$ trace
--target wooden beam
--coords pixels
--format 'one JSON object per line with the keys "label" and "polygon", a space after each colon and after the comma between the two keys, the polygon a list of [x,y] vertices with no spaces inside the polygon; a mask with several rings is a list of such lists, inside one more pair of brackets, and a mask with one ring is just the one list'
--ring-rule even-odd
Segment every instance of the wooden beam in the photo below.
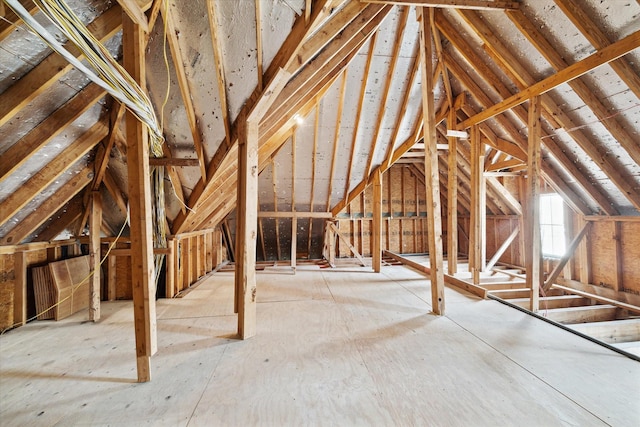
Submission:
{"label": "wooden beam", "polygon": [[27,251],[17,251],[14,256],[14,268],[15,274],[13,294],[13,326],[21,326],[26,324],[27,318],[27,280],[28,274],[27,270],[28,264],[27,255]]}
{"label": "wooden beam", "polygon": [[[622,309],[638,314],[640,314],[640,306],[629,302],[622,301],[617,298],[611,298],[617,293],[609,289],[603,288],[607,293],[608,296],[602,295],[595,292],[590,292],[591,289],[595,290],[596,286],[585,286],[585,289],[576,289],[574,286],[574,281],[565,281],[569,283],[563,285],[555,284],[551,288],[561,290],[567,293],[588,298],[601,303],[613,305]],[[564,279],[562,283],[565,283]]]}
{"label": "wooden beam", "polygon": [[[522,89],[535,83],[535,79],[521,63],[514,53],[496,36],[494,30],[488,26],[478,14],[469,11],[460,13],[462,17],[476,32],[494,54],[497,65],[513,78],[518,87]],[[566,155],[563,147],[553,141],[554,136],[550,134],[543,137],[543,141],[548,138],[552,138],[550,142],[545,145],[552,154],[575,179],[577,184],[581,186],[597,204],[602,211],[610,215],[617,215],[617,211],[601,190],[594,186],[591,179],[585,176],[576,166],[573,160]],[[550,121],[557,121],[559,125],[567,129],[573,129],[569,135],[594,158],[604,157],[596,154],[598,150],[588,137],[568,115],[553,99],[550,94],[542,95],[542,100],[545,116]],[[610,168],[599,162],[603,171],[607,172]],[[588,210],[573,208],[577,211],[588,214]]]}
{"label": "wooden beam", "polygon": [[[363,179],[368,179],[372,171],[373,161],[376,155],[377,148],[379,143],[379,136],[387,106],[387,102],[395,72],[396,65],[399,57],[400,49],[403,43],[404,30],[408,19],[408,7],[400,8],[398,21],[396,29],[395,40],[391,55],[389,67],[386,73],[385,85],[381,95],[381,99],[378,108],[377,120],[373,124],[374,128],[368,160],[364,172]],[[388,152],[393,152],[394,139],[388,142],[389,145]],[[411,91],[410,87],[406,90]]]}
{"label": "wooden beam", "polygon": [[548,292],[551,287],[559,276],[562,271],[567,263],[574,254],[580,243],[586,234],[590,231],[592,222],[586,222],[580,231],[576,236],[571,242],[567,248],[564,255],[563,255],[546,280],[543,287],[544,292]]}
{"label": "wooden beam", "polygon": [[33,212],[23,219],[0,240],[0,244],[18,244],[34,232],[51,217],[63,206],[85,188],[91,181],[93,173],[91,164],[80,171],[70,180],[42,203]]}
{"label": "wooden beam", "polygon": [[256,279],[255,272],[256,254],[258,191],[258,123],[245,121],[245,117],[241,117],[239,132],[238,148],[237,211],[244,213],[236,217],[235,285],[238,307],[238,334],[241,339],[246,339],[256,335]]}
{"label": "wooden beam", "polygon": [[471,184],[471,209],[470,228],[469,267],[473,277],[473,283],[477,285],[480,283],[480,273],[485,270],[486,258],[486,185],[483,174],[485,154],[485,146],[480,137],[480,132],[477,126],[472,126],[470,143],[471,147],[471,154],[470,158],[471,170],[470,174]]}
{"label": "wooden beam", "polygon": [[[484,288],[457,278],[455,276],[448,274],[444,274],[445,283],[466,291],[483,299],[487,299],[487,290]],[[431,275],[431,269],[408,258],[392,252],[385,250],[384,255],[385,257],[389,257],[427,275]]]}
{"label": "wooden beam", "polygon": [[511,10],[518,9],[520,5],[517,1],[501,0],[361,0],[362,2],[371,3],[387,4],[407,6],[445,8],[462,9],[489,10]]}
{"label": "wooden beam", "polygon": [[[10,7],[5,7],[5,13],[0,15],[5,19],[0,19],[0,41],[4,40],[5,38],[15,30],[20,20],[20,19],[13,11]],[[25,9],[26,9],[29,14],[34,15],[39,9],[33,2],[32,0],[24,0],[20,2]],[[0,5],[1,3],[4,8],[4,3],[0,1]]]}
{"label": "wooden beam", "polygon": [[14,172],[44,146],[103,97],[105,93],[103,89],[92,83],[90,84],[73,97],[62,106],[41,122],[33,129],[10,147],[2,154],[2,162],[0,162],[0,183],[2,183],[10,174]]}
{"label": "wooden beam", "polygon": [[292,235],[291,240],[291,249],[290,256],[291,268],[295,270],[296,266],[297,254],[297,217],[292,217],[291,220],[291,231]]}
{"label": "wooden beam", "polygon": [[337,153],[339,145],[339,139],[342,120],[342,113],[344,105],[344,100],[346,91],[347,73],[346,67],[342,74],[342,80],[340,88],[340,92],[338,108],[336,119],[335,129],[333,143],[333,150],[329,178],[329,185],[326,206],[326,210],[329,211],[331,207],[331,198],[333,190],[333,186],[334,176],[337,158]]}
{"label": "wooden beam", "polygon": [[133,0],[117,0],[121,7],[124,12],[128,15],[130,19],[138,25],[147,33],[149,33],[149,24],[143,10],[137,2]]}
{"label": "wooden beam", "polygon": [[91,195],[91,202],[90,227],[89,225],[90,233],[89,251],[90,259],[89,263],[91,278],[89,284],[89,320],[95,322],[99,321],[101,316],[100,306],[101,292],[101,285],[100,281],[101,271],[101,253],[100,244],[102,217],[102,203],[101,196],[99,191],[93,191]]}
{"label": "wooden beam", "polygon": [[367,265],[362,255],[358,251],[345,236],[344,236],[333,222],[327,222],[328,226],[331,231],[336,234],[350,250],[353,254],[360,262],[363,267]]}
{"label": "wooden beam", "polygon": [[517,106],[525,102],[532,97],[546,93],[563,84],[571,81],[602,65],[610,62],[629,53],[640,46],[640,31],[636,31],[628,36],[585,58],[559,71],[555,74],[538,82],[466,120],[459,125],[459,129],[464,129],[493,117]]}
{"label": "wooden beam", "polygon": [[258,218],[317,218],[330,219],[334,216],[329,212],[313,212],[293,211],[289,212],[283,211],[258,211]]}
{"label": "wooden beam", "polygon": [[[584,8],[574,0],[555,0],[556,4],[579,30],[586,39],[597,49],[602,49],[610,44],[610,40],[601,27],[601,26],[594,22]],[[640,76],[627,59],[623,58],[619,58],[609,64],[637,97],[640,98]]]}
{"label": "wooden beam", "polygon": [[163,8],[161,12],[167,28],[166,34],[171,51],[174,66],[186,114],[192,137],[197,158],[199,162],[201,178],[205,183],[207,180],[206,157],[201,133],[199,128],[189,82],[185,69],[182,51],[179,43],[172,11],[168,8]]}
{"label": "wooden beam", "polygon": [[121,103],[117,103],[114,98],[110,116],[109,133],[103,144],[105,149],[96,153],[96,158],[94,162],[95,166],[95,170],[93,182],[91,188],[94,191],[99,189],[104,177],[109,161],[111,151],[116,140],[120,124],[125,111],[125,106]]}
{"label": "wooden beam", "polygon": [[432,309],[435,315],[444,315],[445,308],[444,291],[443,253],[442,244],[441,208],[436,129],[436,113],[434,103],[434,90],[432,54],[432,29],[430,23],[429,14],[434,12],[425,8],[417,10],[420,27],[421,83],[424,124],[423,136],[425,144],[425,180],[427,184],[426,189],[429,253],[431,269],[431,285]]}
{"label": "wooden beam", "polygon": [[[3,92],[0,96],[0,126],[4,125],[12,118],[25,106],[57,81],[73,67],[66,60],[56,53],[52,53]],[[98,17],[91,23],[86,26],[92,34],[101,42],[108,40],[121,29],[121,6],[115,5]],[[77,57],[82,58],[80,51],[70,42],[66,42],[65,46],[69,52]]]}
{"label": "wooden beam", "polygon": [[373,239],[372,246],[372,267],[377,274],[381,271],[382,259],[381,241],[382,235],[382,174],[379,169],[377,169],[373,181],[373,219],[372,230],[371,234]]}
{"label": "wooden beam", "polygon": [[[151,380],[150,358],[157,350],[157,322],[156,317],[152,230],[151,195],[149,162],[149,147],[147,129],[131,112],[126,112],[127,160],[129,199],[131,250],[132,255],[131,272],[133,295],[138,382],[146,382]],[[122,19],[123,33],[123,66],[142,88],[146,87],[145,60],[144,50],[145,35],[141,28],[130,20],[127,16],[123,15]]]}
{"label": "wooden beam", "polygon": [[486,270],[491,270],[499,260],[500,258],[506,251],[512,243],[516,238],[520,231],[519,226],[514,229],[506,240],[502,244],[498,249],[491,259],[487,263]]}
{"label": "wooden beam", "polygon": [[47,241],[52,240],[57,237],[60,233],[66,229],[81,217],[83,210],[82,197],[76,197],[52,216],[50,216],[51,219],[44,230],[40,231],[37,238],[42,241]]}
{"label": "wooden beam", "polygon": [[12,217],[23,207],[60,176],[71,166],[104,138],[108,132],[107,127],[102,122],[98,122],[77,139],[67,148],[42,168],[39,172],[35,174],[16,191],[8,196],[0,205],[0,225],[4,224]]}
{"label": "wooden beam", "polygon": [[525,235],[525,248],[529,254],[526,258],[526,278],[527,286],[531,291],[529,309],[533,312],[537,312],[539,308],[539,288],[543,280],[542,269],[541,237],[540,222],[540,206],[539,202],[540,190],[541,154],[540,134],[541,130],[541,102],[538,96],[529,101],[529,120],[528,157],[529,161],[528,174],[527,214],[525,218],[527,231]]}

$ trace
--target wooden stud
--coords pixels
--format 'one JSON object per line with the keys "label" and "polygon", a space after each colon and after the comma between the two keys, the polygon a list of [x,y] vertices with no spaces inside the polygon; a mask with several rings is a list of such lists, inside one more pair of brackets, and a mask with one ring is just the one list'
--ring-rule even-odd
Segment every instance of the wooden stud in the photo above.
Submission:
{"label": "wooden stud", "polygon": [[107,259],[108,266],[107,289],[107,301],[115,301],[117,297],[117,271],[116,273],[117,265],[117,256],[109,255]]}
{"label": "wooden stud", "polygon": [[527,221],[525,237],[525,250],[529,252],[526,262],[526,278],[527,286],[531,291],[529,309],[533,312],[537,312],[539,308],[539,289],[543,279],[542,272],[542,264],[539,196],[540,192],[541,154],[540,134],[541,130],[541,102],[539,97],[533,97],[529,103],[529,123],[528,154],[529,163],[528,174],[528,214],[525,221]]}
{"label": "wooden stud", "polygon": [[[261,0],[256,0],[255,3],[256,27],[256,57],[257,65],[258,83],[258,87],[261,91],[264,87],[263,82],[263,59],[262,36],[262,30],[261,7]],[[308,17],[306,12],[310,12],[310,10],[305,10],[305,22],[309,23],[310,13]]]}
{"label": "wooden stud", "polygon": [[89,320],[95,322],[99,321],[101,316],[100,306],[101,294],[101,281],[100,283],[101,269],[100,230],[102,222],[102,199],[99,191],[93,191],[91,197],[90,232],[89,254],[90,256],[90,268],[91,278],[89,284]]}
{"label": "wooden stud", "polygon": [[584,226],[568,246],[564,254],[558,262],[544,283],[543,288],[544,292],[548,292],[562,271],[569,260],[574,254],[577,248],[581,241],[584,237],[589,231],[591,226],[591,222],[586,222]]}
{"label": "wooden stud", "polygon": [[485,270],[486,258],[486,187],[483,174],[484,166],[485,146],[481,139],[479,129],[476,125],[471,128],[471,153],[470,157],[471,169],[470,177],[471,179],[471,212],[470,229],[469,268],[472,273],[474,284],[480,284],[480,273]]}
{"label": "wooden stud", "polygon": [[342,73],[342,82],[340,88],[340,95],[337,116],[334,136],[333,145],[333,153],[331,163],[329,183],[328,193],[326,205],[326,209],[328,212],[331,208],[331,197],[333,189],[333,185],[337,152],[339,144],[339,140],[342,118],[342,112],[344,104],[344,99],[346,90],[347,74],[347,68]]}
{"label": "wooden stud", "polygon": [[[311,187],[309,207],[310,212],[314,212],[314,206],[315,188],[316,182],[315,178],[316,174],[316,160],[318,147],[319,131],[319,123],[320,107],[318,103],[315,108],[314,121],[314,127],[313,150],[312,154]],[[312,218],[309,218],[308,231],[308,246],[307,251],[309,259],[311,256],[313,222]]]}
{"label": "wooden stud", "polygon": [[361,266],[366,266],[366,262],[360,253],[353,245],[348,238],[344,236],[333,222],[327,222],[328,226],[332,231],[349,249],[352,253],[360,262]]}
{"label": "wooden stud", "polygon": [[381,237],[382,237],[382,175],[379,168],[377,169],[374,175],[373,186],[373,208],[372,243],[372,265],[375,272],[380,274],[382,262]]}
{"label": "wooden stud", "polygon": [[614,276],[614,290],[620,292],[624,291],[624,284],[623,280],[624,276],[623,253],[622,240],[622,230],[621,223],[617,221],[612,221],[613,234],[613,238],[615,243]]}
{"label": "wooden stud", "polygon": [[292,235],[291,240],[291,247],[290,258],[291,268],[295,270],[296,266],[297,254],[297,217],[293,217],[291,220],[291,231]]}
{"label": "wooden stud", "polygon": [[236,219],[235,283],[238,300],[238,334],[241,339],[248,339],[256,334],[256,278],[255,273],[256,253],[258,189],[258,124],[242,119],[240,123],[238,149],[238,171],[237,190],[238,198],[236,211],[240,213]]}
{"label": "wooden stud", "polygon": [[434,86],[432,64],[432,32],[428,14],[434,11],[424,9],[418,10],[420,26],[421,82],[424,125],[425,157],[425,179],[427,183],[426,200],[427,198],[429,254],[431,269],[431,279],[432,311],[438,315],[444,315],[445,304],[444,295],[444,281],[443,260],[440,191],[438,164],[436,127],[436,113],[434,103],[433,90]]}
{"label": "wooden stud", "polygon": [[21,326],[26,324],[27,318],[27,264],[28,264],[26,251],[17,251],[14,256],[14,265],[15,277],[13,295],[13,326]]}
{"label": "wooden stud", "polygon": [[[505,240],[492,257],[486,264],[486,270],[491,270],[499,260],[500,258],[506,251],[511,245],[518,235],[520,231],[520,227],[515,227],[507,239]],[[496,244],[498,240],[496,237]],[[498,229],[494,227],[494,230]]]}
{"label": "wooden stud", "polygon": [[[153,254],[150,176],[148,160],[149,150],[147,129],[132,113],[126,112],[127,153],[131,245],[132,257],[132,279],[137,362],[138,382],[150,382],[150,358],[157,350],[157,335]],[[141,28],[134,23],[124,14],[122,19],[123,33],[123,62],[125,68],[141,87],[146,87],[144,48],[144,34]]]}
{"label": "wooden stud", "polygon": [[[458,242],[457,226],[458,220],[457,216],[458,206],[458,178],[457,149],[457,138],[449,136],[448,141],[449,146],[448,157],[448,170],[447,193],[447,216],[448,220],[447,229],[447,253],[448,273],[453,275],[457,274]],[[457,120],[456,113],[454,108],[450,108],[447,123],[448,128],[452,129],[456,129]]]}

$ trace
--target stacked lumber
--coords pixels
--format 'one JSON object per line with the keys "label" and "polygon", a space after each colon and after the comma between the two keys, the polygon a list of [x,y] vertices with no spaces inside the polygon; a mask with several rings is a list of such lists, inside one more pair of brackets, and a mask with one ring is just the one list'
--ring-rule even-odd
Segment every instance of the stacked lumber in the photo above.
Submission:
{"label": "stacked lumber", "polygon": [[89,256],[83,256],[50,263],[44,266],[32,269],[36,308],[39,320],[50,319],[61,320],[89,306],[89,279],[90,275]]}

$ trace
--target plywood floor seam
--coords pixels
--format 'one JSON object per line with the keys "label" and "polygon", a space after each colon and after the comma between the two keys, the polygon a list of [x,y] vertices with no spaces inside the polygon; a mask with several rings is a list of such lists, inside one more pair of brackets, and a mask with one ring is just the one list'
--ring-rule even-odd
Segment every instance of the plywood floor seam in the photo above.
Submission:
{"label": "plywood floor seam", "polygon": [[217,273],[182,299],[158,301],[159,353],[152,358],[152,383],[136,384],[131,302],[105,303],[100,324],[83,323],[87,314],[77,314],[60,322],[35,322],[0,337],[0,425],[79,425],[264,426],[335,425],[403,426],[407,425],[466,426],[640,425],[640,364],[496,302],[479,299],[448,288],[446,292],[447,314],[441,318],[430,314],[428,280],[403,266],[386,266],[381,275],[356,269],[326,272],[299,267],[295,275],[258,274],[258,335],[247,342],[234,339],[236,319],[233,313],[233,273]]}

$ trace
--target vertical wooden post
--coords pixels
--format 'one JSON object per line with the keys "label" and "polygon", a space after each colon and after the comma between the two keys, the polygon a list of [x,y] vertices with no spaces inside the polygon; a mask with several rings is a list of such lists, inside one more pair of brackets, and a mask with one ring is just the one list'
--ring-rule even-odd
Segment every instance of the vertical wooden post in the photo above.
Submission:
{"label": "vertical wooden post", "polygon": [[297,252],[297,217],[294,215],[291,219],[291,230],[292,235],[291,240],[291,268],[295,270],[296,266]]}
{"label": "vertical wooden post", "polygon": [[[131,113],[126,111],[127,158],[130,213],[131,259],[133,296],[138,382],[150,382],[150,358],[157,350],[155,291],[152,234],[151,195],[149,173],[149,152],[147,128]],[[146,86],[144,44],[145,36],[144,31],[123,12],[123,66],[142,88]]]}
{"label": "vertical wooden post", "polygon": [[[457,272],[457,257],[458,253],[457,210],[458,171],[457,164],[457,138],[449,136],[448,140],[449,150],[448,157],[447,210],[448,225],[447,230],[447,252],[448,274],[455,275]],[[456,129],[456,111],[454,106],[450,105],[447,127],[451,129]]]}
{"label": "vertical wooden post", "polygon": [[373,209],[372,232],[372,264],[373,270],[377,273],[381,272],[382,258],[381,242],[382,226],[382,174],[378,168],[374,174],[373,187]]}
{"label": "vertical wooden post", "polygon": [[613,285],[615,290],[622,293],[624,287],[623,280],[623,262],[622,255],[623,257],[622,244],[622,236],[621,223],[617,221],[611,221],[613,230],[612,236],[615,242],[615,249],[614,272],[614,281]]}
{"label": "vertical wooden post", "polygon": [[165,298],[173,298],[175,295],[175,279],[176,275],[175,270],[176,260],[175,256],[176,248],[176,239],[171,238],[167,240],[167,245],[169,252],[165,257],[166,263],[166,271],[165,278],[166,276],[165,289]]}
{"label": "vertical wooden post", "polygon": [[425,162],[425,175],[428,222],[429,255],[430,261],[431,279],[432,309],[435,314],[444,315],[445,304],[444,297],[444,281],[440,189],[439,180],[437,144],[434,98],[432,30],[428,13],[433,13],[433,9],[422,8],[418,9],[420,24],[421,81],[424,122]]}
{"label": "vertical wooden post", "polygon": [[[572,241],[573,229],[573,218],[574,212],[570,209],[566,209],[565,207],[564,212],[565,238],[566,243]],[[575,257],[571,257],[571,259],[567,263],[562,273],[564,278],[570,280],[573,278],[573,274],[575,262]]]}
{"label": "vertical wooden post", "polygon": [[27,253],[23,251],[14,253],[14,270],[15,274],[13,308],[13,326],[20,326],[26,324],[27,316]]}
{"label": "vertical wooden post", "polygon": [[117,276],[116,272],[117,264],[117,257],[113,255],[109,255],[107,260],[108,264],[107,294],[107,301],[115,301],[117,296],[117,289],[116,284]]}
{"label": "vertical wooden post", "polygon": [[238,306],[238,333],[241,339],[248,339],[256,334],[256,278],[255,274],[257,231],[258,193],[258,124],[247,120],[241,116],[238,143],[238,171],[237,192],[238,196],[236,226],[236,250],[235,281]]}
{"label": "vertical wooden post", "polygon": [[541,125],[540,121],[541,107],[540,97],[530,98],[529,107],[528,168],[528,208],[527,223],[525,236],[530,239],[525,245],[525,250],[530,251],[530,255],[526,257],[527,264],[526,268],[527,272],[526,277],[527,287],[531,289],[530,310],[537,313],[539,306],[539,288],[543,278],[542,273],[541,235],[540,226],[540,206],[539,202],[540,190],[541,162]]}
{"label": "vertical wooden post", "polygon": [[486,263],[486,187],[483,174],[484,168],[484,159],[485,151],[478,126],[475,125],[471,127],[471,138],[470,142],[471,148],[471,202],[470,235],[469,264],[473,277],[473,284],[480,284],[480,272],[484,271]]}
{"label": "vertical wooden post", "polygon": [[100,301],[101,297],[100,268],[101,251],[100,250],[101,227],[102,221],[102,206],[101,195],[99,191],[92,191],[91,197],[90,226],[90,240],[89,244],[90,264],[90,268],[91,276],[89,286],[89,320],[96,322],[100,319]]}

